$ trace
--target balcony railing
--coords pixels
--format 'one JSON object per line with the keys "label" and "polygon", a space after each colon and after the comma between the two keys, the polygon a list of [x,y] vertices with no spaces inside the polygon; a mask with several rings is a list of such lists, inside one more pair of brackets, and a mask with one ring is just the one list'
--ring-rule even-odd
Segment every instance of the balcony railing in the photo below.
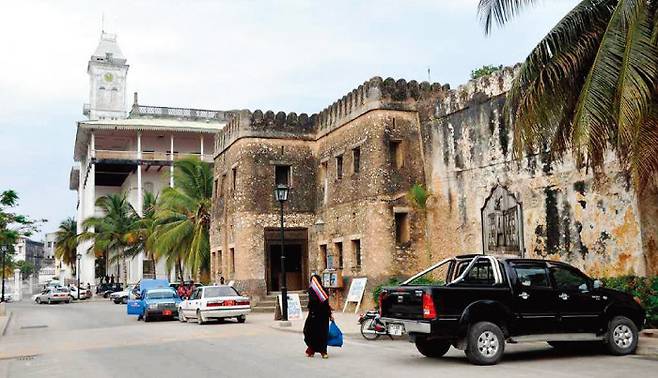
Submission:
{"label": "balcony railing", "polygon": [[[95,159],[114,160],[131,160],[154,161],[167,161],[171,160],[171,153],[167,152],[142,152],[141,160],[140,158],[139,160],[137,151],[107,150],[95,150]],[[180,152],[173,154],[173,160],[178,160],[189,157],[197,157],[206,162],[213,162],[213,154],[186,153]]]}
{"label": "balcony railing", "polygon": [[130,117],[133,118],[143,117],[164,118],[202,119],[215,120],[224,122],[231,113],[223,111],[199,109],[164,107],[140,105],[134,105],[130,112]]}

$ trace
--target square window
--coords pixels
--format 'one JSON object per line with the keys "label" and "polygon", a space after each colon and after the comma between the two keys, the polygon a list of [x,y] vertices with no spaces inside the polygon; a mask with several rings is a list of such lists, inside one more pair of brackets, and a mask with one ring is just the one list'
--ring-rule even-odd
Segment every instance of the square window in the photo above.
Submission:
{"label": "square window", "polygon": [[358,240],[352,240],[352,248],[354,256],[355,266],[356,269],[359,270],[361,269],[362,261],[361,249],[361,245],[360,240],[356,239]]}
{"label": "square window", "polygon": [[360,171],[360,155],[361,157],[360,149],[361,148],[357,147],[352,150],[353,164],[353,173],[357,175]]}
{"label": "square window", "polygon": [[402,141],[396,140],[392,140],[394,141],[390,141],[389,148],[389,159],[391,163],[394,168],[399,169],[404,166],[404,159]]}
{"label": "square window", "polygon": [[276,166],[275,167],[275,184],[276,186],[283,185],[290,187],[290,177],[291,167],[288,165],[278,165]]}
{"label": "square window", "polygon": [[399,245],[409,242],[410,238],[410,231],[409,218],[408,213],[401,212],[399,213],[395,213],[395,229],[396,243]]}

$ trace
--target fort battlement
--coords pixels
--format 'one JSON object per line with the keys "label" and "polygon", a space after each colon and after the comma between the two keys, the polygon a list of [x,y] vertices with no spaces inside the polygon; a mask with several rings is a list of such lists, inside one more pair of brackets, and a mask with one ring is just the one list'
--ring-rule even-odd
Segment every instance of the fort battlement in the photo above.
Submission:
{"label": "fort battlement", "polygon": [[473,102],[477,103],[503,94],[510,90],[512,85],[513,80],[518,73],[520,68],[520,63],[512,67],[506,67],[491,74],[486,76],[471,80],[453,90],[450,90],[444,98],[438,102],[436,109],[436,117],[442,117],[466,108]]}
{"label": "fort battlement", "polygon": [[215,153],[220,154],[237,139],[245,137],[278,138],[306,140],[315,140],[370,111],[375,109],[413,111],[417,110],[418,103],[427,100],[433,109],[436,101],[450,92],[450,86],[437,83],[397,80],[390,78],[373,77],[339,99],[319,113],[314,115],[267,111],[256,110],[252,112],[248,110],[232,112],[225,127],[217,134],[216,139]]}
{"label": "fort battlement", "polygon": [[238,139],[245,137],[277,138],[311,140],[315,140],[317,114],[314,114],[310,116],[305,113],[298,114],[294,112],[287,113],[280,111],[276,113],[270,110],[268,111],[256,110],[252,112],[248,110],[241,110],[234,113],[225,126],[216,136],[215,141],[215,153],[218,154]]}
{"label": "fort battlement", "polygon": [[317,118],[317,127],[320,135],[325,134],[338,127],[374,109],[406,110],[415,110],[416,101],[433,97],[437,97],[449,90],[450,86],[436,83],[423,82],[419,83],[414,80],[408,82],[403,79],[396,80],[392,78],[383,79],[379,77],[373,77],[344,96],[320,112]]}

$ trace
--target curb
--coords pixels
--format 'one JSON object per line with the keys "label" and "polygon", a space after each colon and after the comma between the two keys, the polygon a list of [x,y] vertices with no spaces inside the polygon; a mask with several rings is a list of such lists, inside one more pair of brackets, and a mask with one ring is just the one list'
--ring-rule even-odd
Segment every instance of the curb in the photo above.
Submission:
{"label": "curb", "polygon": [[0,337],[5,335],[5,333],[8,327],[9,322],[10,322],[12,317],[12,313],[11,311],[7,311],[6,313],[7,315],[3,318],[6,318],[6,320],[0,320],[0,322],[3,321],[4,323],[5,324],[1,325],[0,333]]}

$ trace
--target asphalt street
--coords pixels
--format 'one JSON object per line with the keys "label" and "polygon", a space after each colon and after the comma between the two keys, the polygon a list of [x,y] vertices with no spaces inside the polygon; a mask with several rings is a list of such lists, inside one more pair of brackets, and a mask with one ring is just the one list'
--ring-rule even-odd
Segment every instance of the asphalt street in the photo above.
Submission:
{"label": "asphalt street", "polygon": [[479,367],[470,365],[461,351],[452,350],[442,359],[427,359],[417,353],[413,345],[403,340],[380,340],[372,342],[355,337],[347,337],[343,348],[331,348],[329,360],[304,357],[302,334],[282,331],[272,327],[272,314],[251,314],[244,325],[230,322],[201,325],[190,323],[182,324],[177,321],[141,322],[125,315],[125,306],[99,301],[52,305],[39,305],[25,301],[7,305],[13,315],[6,333],[0,340],[0,377],[224,377],[399,377],[403,376],[490,377],[658,377],[658,360],[639,356],[614,357],[595,353],[559,353],[544,343],[516,345],[508,345],[503,361],[497,366]]}

